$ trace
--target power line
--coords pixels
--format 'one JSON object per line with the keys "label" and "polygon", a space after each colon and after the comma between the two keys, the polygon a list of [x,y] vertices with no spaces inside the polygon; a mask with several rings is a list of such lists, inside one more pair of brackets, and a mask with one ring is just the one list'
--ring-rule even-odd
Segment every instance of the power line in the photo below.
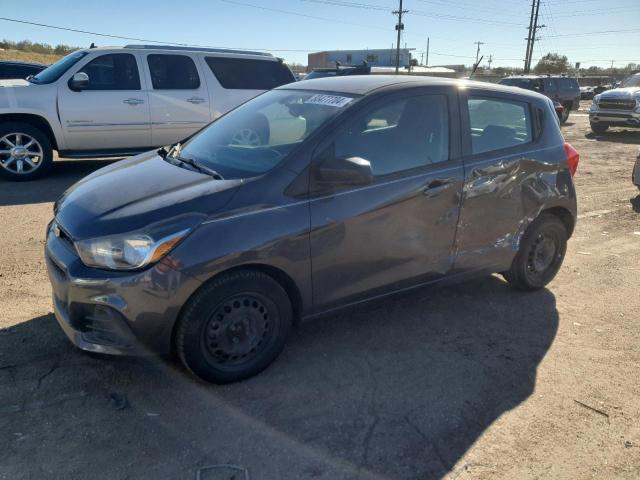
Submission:
{"label": "power line", "polygon": [[95,36],[134,41],[145,42],[164,45],[169,45],[189,47],[227,49],[231,50],[236,49],[256,50],[276,52],[312,52],[318,50],[288,49],[274,49],[238,47],[225,47],[206,45],[180,43],[161,40],[146,39],[140,38],[116,35],[70,28],[40,23],[5,17],[0,17],[0,21],[5,21],[59,30],[85,34]]}
{"label": "power line", "polygon": [[351,22],[337,19],[317,16],[276,8],[267,7],[259,5],[231,0],[219,0],[225,3],[241,6],[254,8],[269,11],[291,15],[334,23],[338,23],[376,29],[388,31],[387,28],[380,27]]}

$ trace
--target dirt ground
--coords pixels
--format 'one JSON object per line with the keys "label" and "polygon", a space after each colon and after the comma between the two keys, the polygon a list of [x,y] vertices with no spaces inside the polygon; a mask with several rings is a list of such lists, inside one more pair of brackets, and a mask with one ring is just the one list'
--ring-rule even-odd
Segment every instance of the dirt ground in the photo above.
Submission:
{"label": "dirt ground", "polygon": [[279,360],[263,374],[242,383],[221,387],[199,383],[168,359],[89,357],[71,346],[54,320],[43,258],[44,229],[52,214],[52,202],[73,182],[106,163],[102,161],[58,161],[51,178],[24,184],[0,182],[0,479],[194,479],[202,466],[226,464],[248,470],[215,469],[201,471],[200,479],[459,479],[639,479],[640,475],[640,299],[640,195],[629,179],[640,144],[640,131],[618,130],[597,137],[589,133],[587,115],[581,110],[562,130],[583,157],[576,178],[580,214],[563,269],[548,289],[531,294],[512,292],[497,275],[446,288],[426,288],[383,302],[300,325]]}

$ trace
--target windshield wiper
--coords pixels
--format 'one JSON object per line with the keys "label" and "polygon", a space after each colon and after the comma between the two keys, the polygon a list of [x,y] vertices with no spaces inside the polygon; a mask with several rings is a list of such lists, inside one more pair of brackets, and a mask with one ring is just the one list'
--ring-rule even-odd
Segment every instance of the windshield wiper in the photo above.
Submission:
{"label": "windshield wiper", "polygon": [[31,83],[33,83],[38,84],[39,82],[35,77],[34,75],[29,75],[24,79],[27,81]]}
{"label": "windshield wiper", "polygon": [[202,173],[204,173],[218,180],[224,180],[223,176],[214,170],[200,163],[194,159],[178,156],[170,156],[170,158],[174,159],[183,163],[185,163],[193,167]]}
{"label": "windshield wiper", "polygon": [[168,152],[164,147],[158,150],[158,154],[163,158],[168,158],[191,166],[200,172],[208,175],[218,180],[224,180],[223,176],[219,173],[194,159],[180,156],[181,144],[177,142]]}

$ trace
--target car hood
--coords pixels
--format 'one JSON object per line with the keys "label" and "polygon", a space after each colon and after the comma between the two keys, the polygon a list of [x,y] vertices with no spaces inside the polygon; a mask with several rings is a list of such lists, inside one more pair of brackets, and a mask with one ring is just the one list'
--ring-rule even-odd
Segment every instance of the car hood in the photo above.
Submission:
{"label": "car hood", "polygon": [[242,184],[243,180],[216,180],[210,176],[169,164],[153,151],[113,164],[97,171],[70,187],[56,203],[54,209],[57,222],[73,239],[77,240],[134,231],[156,222],[187,214],[201,214],[203,219],[223,207]]}
{"label": "car hood", "polygon": [[640,98],[640,87],[627,87],[625,88],[619,88],[605,91],[598,95],[600,99],[625,99]]}
{"label": "car hood", "polygon": [[31,83],[23,79],[2,79],[4,80],[0,80],[0,88],[5,87],[27,87],[31,85]]}

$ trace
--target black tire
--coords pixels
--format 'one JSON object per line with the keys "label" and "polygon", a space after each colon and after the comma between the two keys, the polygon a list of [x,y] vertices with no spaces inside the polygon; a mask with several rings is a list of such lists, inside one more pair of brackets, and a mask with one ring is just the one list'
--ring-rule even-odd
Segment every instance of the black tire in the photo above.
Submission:
{"label": "black tire", "polygon": [[509,270],[502,274],[511,286],[519,290],[532,291],[545,287],[555,276],[561,267],[566,251],[568,234],[565,226],[559,218],[553,215],[543,213],[528,227],[520,243],[519,249]]}
{"label": "black tire", "polygon": [[565,124],[568,121],[570,113],[570,110],[568,106],[564,106],[564,109],[560,117],[560,122],[561,124]]}
{"label": "black tire", "polygon": [[9,161],[12,154],[0,154],[0,163],[8,165],[6,166],[0,165],[0,176],[12,181],[29,181],[46,175],[53,163],[53,149],[50,141],[47,135],[40,129],[30,124],[22,122],[9,122],[0,124],[0,151],[5,151],[10,149],[9,145],[1,141],[5,136],[9,136],[16,133],[30,137],[35,140],[41,150],[41,154],[36,164],[36,169],[29,166],[29,170],[22,173],[12,171],[16,162],[14,159],[9,166]]}
{"label": "black tire", "polygon": [[235,382],[254,376],[270,365],[282,351],[292,325],[292,308],[290,300],[283,287],[270,276],[255,270],[242,270],[222,275],[203,286],[188,302],[179,320],[175,336],[175,346],[179,357],[187,369],[204,380],[219,384]]}
{"label": "black tire", "polygon": [[592,123],[590,124],[592,132],[596,134],[602,134],[606,132],[609,127],[609,125],[600,123],[594,124],[596,123]]}

